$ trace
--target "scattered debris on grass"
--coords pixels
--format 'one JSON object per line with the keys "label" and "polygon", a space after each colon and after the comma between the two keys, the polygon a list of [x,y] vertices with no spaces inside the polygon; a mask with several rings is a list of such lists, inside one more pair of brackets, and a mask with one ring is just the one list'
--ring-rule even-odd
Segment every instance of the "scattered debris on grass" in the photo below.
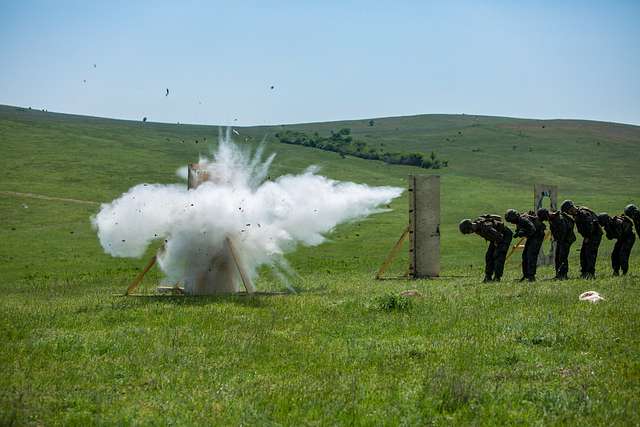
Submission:
{"label": "scattered debris on grass", "polygon": [[405,290],[401,292],[400,291],[400,296],[403,297],[423,297],[423,296],[418,290],[414,289],[409,289],[411,290]]}
{"label": "scattered debris on grass", "polygon": [[592,303],[597,303],[602,300],[605,300],[598,292],[594,291],[586,291],[579,296],[579,300],[584,301],[588,301]]}

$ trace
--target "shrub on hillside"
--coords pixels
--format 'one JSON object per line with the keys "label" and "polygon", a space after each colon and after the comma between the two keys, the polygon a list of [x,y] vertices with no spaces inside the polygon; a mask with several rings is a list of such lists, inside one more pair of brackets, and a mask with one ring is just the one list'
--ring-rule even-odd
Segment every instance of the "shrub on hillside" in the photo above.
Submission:
{"label": "shrub on hillside", "polygon": [[[339,130],[331,132],[329,137],[322,137],[315,131],[311,136],[301,132],[287,130],[275,134],[276,138],[283,143],[311,147],[338,153],[343,159],[346,154],[356,157],[371,160],[381,160],[388,164],[394,164],[414,166],[427,169],[439,169],[443,167],[448,167],[448,160],[441,161],[432,150],[428,157],[422,153],[403,153],[386,151],[382,148],[373,147],[362,141],[356,141],[351,134],[351,129],[347,128],[343,128]],[[384,143],[379,145],[383,147]]]}

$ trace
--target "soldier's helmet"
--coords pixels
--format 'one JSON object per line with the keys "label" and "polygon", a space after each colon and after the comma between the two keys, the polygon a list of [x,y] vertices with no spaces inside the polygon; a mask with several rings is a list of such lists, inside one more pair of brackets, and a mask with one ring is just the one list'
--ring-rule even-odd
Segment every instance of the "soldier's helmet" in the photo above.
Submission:
{"label": "soldier's helmet", "polygon": [[567,213],[571,208],[575,207],[575,205],[573,201],[569,200],[566,200],[562,202],[561,206],[561,210],[563,213]]}
{"label": "soldier's helmet", "polygon": [[549,218],[549,213],[548,209],[544,208],[541,208],[537,210],[536,214],[539,220],[548,220]]}
{"label": "soldier's helmet", "polygon": [[598,221],[601,226],[605,226],[609,221],[610,220],[610,216],[606,213],[602,212],[604,213],[599,213],[597,216]]}
{"label": "soldier's helmet", "polygon": [[517,211],[514,209],[510,209],[508,210],[507,210],[504,216],[505,220],[506,220],[509,222],[515,222],[517,219],[519,215]]}
{"label": "soldier's helmet", "polygon": [[626,216],[631,217],[634,213],[638,211],[638,207],[637,206],[633,204],[628,204],[624,209],[624,213]]}
{"label": "soldier's helmet", "polygon": [[459,229],[461,233],[465,234],[469,234],[473,232],[472,221],[469,219],[463,219],[459,224]]}

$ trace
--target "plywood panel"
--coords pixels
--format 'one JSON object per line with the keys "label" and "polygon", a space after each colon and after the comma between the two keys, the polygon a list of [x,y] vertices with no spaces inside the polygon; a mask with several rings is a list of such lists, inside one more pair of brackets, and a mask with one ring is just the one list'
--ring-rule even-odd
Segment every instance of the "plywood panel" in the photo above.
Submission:
{"label": "plywood panel", "polygon": [[[551,211],[558,211],[558,187],[554,185],[540,184],[534,184],[534,212],[548,204],[548,209]],[[554,264],[554,260],[556,247],[556,242],[549,238],[549,244],[544,244],[539,254],[538,261],[538,265],[550,265]],[[547,232],[549,232],[549,228],[547,226]]]}

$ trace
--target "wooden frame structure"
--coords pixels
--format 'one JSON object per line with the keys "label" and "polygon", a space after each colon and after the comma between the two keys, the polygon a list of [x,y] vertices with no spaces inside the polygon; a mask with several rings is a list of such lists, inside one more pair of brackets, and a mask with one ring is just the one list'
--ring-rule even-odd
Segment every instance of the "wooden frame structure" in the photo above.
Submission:
{"label": "wooden frame structure", "polygon": [[[223,254],[234,266],[241,280],[247,294],[254,294],[256,290],[249,274],[232,238],[227,235],[224,240]],[[193,163],[188,165],[188,189],[192,189],[212,178],[207,170],[198,164]],[[142,271],[138,274],[127,288],[125,295],[132,295],[132,293],[140,284],[145,276],[157,262],[159,256],[164,250],[164,244],[153,257],[149,261]],[[184,294],[184,290],[176,285],[175,287],[159,287],[158,290],[165,291],[172,291]],[[198,279],[197,287],[206,287],[207,276]],[[233,275],[226,278],[235,281]]]}
{"label": "wooden frame structure", "polygon": [[[234,263],[238,273],[240,276],[244,287],[247,294],[252,294],[256,292],[255,287],[240,258],[230,238],[226,236],[225,243],[229,248]],[[155,265],[157,261],[158,254],[162,252],[162,248],[151,258],[145,267],[136,277],[127,288],[125,295],[129,296],[141,283],[144,277],[151,269]],[[173,287],[160,287],[159,290],[168,291],[172,290],[178,293],[184,293],[183,289],[177,286]]]}
{"label": "wooden frame structure", "polygon": [[[558,207],[558,187],[554,185],[540,184],[534,184],[534,212],[543,207],[545,198],[548,198],[550,202],[550,211],[557,211]],[[544,240],[550,240],[550,249],[546,254],[544,251],[544,247],[541,248],[538,258],[538,265],[553,265],[555,256],[556,244],[549,230],[546,231]],[[521,250],[525,247],[526,238],[522,238],[512,246],[512,247],[506,258],[508,260],[516,250]]]}
{"label": "wooden frame structure", "polygon": [[[558,187],[553,185],[539,184],[534,184],[534,212],[543,207],[544,200],[548,198],[550,203],[549,207],[551,211],[558,211]],[[544,245],[541,248],[538,258],[538,265],[553,265],[555,256],[556,244],[551,235],[550,230],[548,230],[544,240],[550,240],[550,245],[548,250],[545,254]]]}

